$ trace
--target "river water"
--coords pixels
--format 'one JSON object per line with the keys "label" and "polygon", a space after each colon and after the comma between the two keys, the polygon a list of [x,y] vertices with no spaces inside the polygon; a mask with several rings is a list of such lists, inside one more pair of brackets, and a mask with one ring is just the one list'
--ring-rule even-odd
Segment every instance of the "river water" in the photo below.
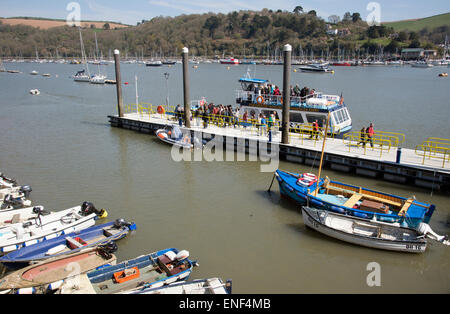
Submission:
{"label": "river water", "polygon": [[[137,232],[120,241],[117,256],[119,261],[169,247],[189,250],[192,259],[198,260],[200,267],[194,270],[191,279],[217,276],[233,279],[233,292],[253,294],[274,293],[450,293],[449,259],[450,249],[439,244],[430,242],[426,252],[419,255],[395,253],[359,247],[325,237],[304,227],[299,206],[280,198],[278,187],[274,184],[270,194],[266,192],[272,180],[272,173],[260,172],[260,163],[252,161],[177,162],[171,159],[171,148],[158,142],[154,136],[110,127],[107,115],[117,114],[115,85],[99,86],[75,82],[69,77],[82,68],[78,65],[6,63],[7,70],[18,69],[22,74],[0,73],[0,171],[33,188],[32,201],[50,210],[62,210],[91,200],[97,208],[107,208],[109,217],[98,223],[121,218],[137,222]],[[351,67],[335,68],[335,74],[320,74],[292,73],[292,83],[337,95],[343,94],[356,130],[372,121],[379,130],[406,133],[406,147],[413,147],[429,137],[449,138],[449,79],[437,77],[445,68],[420,69],[404,67]],[[191,99],[205,98],[217,104],[234,104],[237,80],[249,70],[258,77],[268,79],[282,87],[282,66],[227,66],[216,64],[200,64],[197,69],[190,66]],[[138,78],[139,101],[157,104],[164,103],[168,94],[171,104],[182,103],[182,65],[157,68],[131,64],[121,64],[124,86],[124,103],[135,103],[135,74]],[[336,180],[408,197],[414,195],[420,200],[436,204],[437,209],[430,223],[436,233],[449,234],[449,196],[415,187],[385,182],[326,169],[322,173]],[[373,271],[367,268],[372,261],[380,265],[380,286],[369,286],[367,280]],[[309,166],[280,161],[280,169],[296,172],[318,171]],[[114,80],[114,67],[110,65],[99,68]],[[33,70],[52,74],[50,78],[28,75]],[[42,92],[39,96],[31,96],[28,91],[35,88]],[[91,67],[92,72],[98,71],[97,67]],[[167,81],[163,73],[169,73]]]}

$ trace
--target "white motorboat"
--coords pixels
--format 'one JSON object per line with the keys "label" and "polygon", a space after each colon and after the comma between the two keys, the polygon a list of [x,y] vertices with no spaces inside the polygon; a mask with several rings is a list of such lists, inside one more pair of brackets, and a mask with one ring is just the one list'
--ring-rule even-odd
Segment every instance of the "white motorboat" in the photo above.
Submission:
{"label": "white motorboat", "polygon": [[40,95],[40,91],[37,89],[32,89],[31,91],[30,89],[30,94],[33,95]]}
{"label": "white motorboat", "polygon": [[107,77],[105,75],[97,74],[95,75],[93,75],[90,79],[90,83],[93,84],[105,84],[105,81]]}
{"label": "white motorboat", "polygon": [[65,234],[85,229],[94,225],[95,221],[98,217],[107,217],[106,210],[97,211],[91,203],[85,202],[81,205],[47,215],[38,215],[38,217],[23,223],[17,223],[6,226],[0,227],[0,253],[6,253],[20,249],[22,247],[31,245]]}
{"label": "white motorboat", "polygon": [[328,63],[318,63],[314,64],[309,64],[300,66],[299,69],[303,72],[325,73],[334,73],[334,70],[330,69]]}
{"label": "white motorboat", "polygon": [[37,75],[40,74],[36,71],[34,70],[29,74],[33,75]]}
{"label": "white motorboat", "polygon": [[411,64],[412,67],[421,68],[429,68],[433,67],[433,64],[430,63],[425,61],[418,61],[416,62]]}
{"label": "white motorboat", "polygon": [[176,282],[165,286],[134,291],[130,294],[231,294],[232,286],[231,280],[227,280],[225,283],[219,278],[210,278],[206,279],[200,279],[189,281]]}
{"label": "white motorboat", "polygon": [[9,188],[5,188],[0,190],[0,211],[4,210],[21,208],[26,207],[31,205],[31,201],[28,199],[30,194],[32,190],[28,184],[23,186],[16,186]]}

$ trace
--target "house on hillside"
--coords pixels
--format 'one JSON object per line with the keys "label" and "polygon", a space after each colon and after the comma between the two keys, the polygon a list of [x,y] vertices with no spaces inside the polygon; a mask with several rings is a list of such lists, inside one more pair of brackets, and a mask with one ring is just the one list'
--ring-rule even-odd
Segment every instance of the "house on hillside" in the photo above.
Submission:
{"label": "house on hillside", "polygon": [[404,60],[408,60],[419,59],[424,57],[424,49],[422,48],[403,48],[401,52],[401,58]]}

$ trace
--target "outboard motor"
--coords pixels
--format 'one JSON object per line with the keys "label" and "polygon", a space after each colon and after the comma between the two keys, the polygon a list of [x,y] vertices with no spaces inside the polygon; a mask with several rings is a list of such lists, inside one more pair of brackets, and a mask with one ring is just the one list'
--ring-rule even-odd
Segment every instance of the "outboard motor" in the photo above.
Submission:
{"label": "outboard motor", "polygon": [[81,211],[84,216],[87,216],[93,213],[102,218],[106,217],[107,216],[107,212],[103,209],[99,210],[96,209],[94,205],[90,202],[84,201],[81,207]]}
{"label": "outboard motor", "polygon": [[118,218],[120,219],[116,219],[114,223],[114,227],[118,228],[118,229],[125,226],[129,228],[130,231],[136,230],[136,224],[133,222],[128,222],[122,218]]}
{"label": "outboard motor", "polygon": [[29,185],[24,185],[20,187],[19,191],[24,194],[25,198],[29,198],[30,194],[32,190],[31,186]]}
{"label": "outboard motor", "polygon": [[112,257],[112,253],[113,253],[118,250],[118,248],[117,244],[113,241],[112,241],[105,244],[101,245],[98,246],[98,252],[102,257],[106,259],[110,259]]}

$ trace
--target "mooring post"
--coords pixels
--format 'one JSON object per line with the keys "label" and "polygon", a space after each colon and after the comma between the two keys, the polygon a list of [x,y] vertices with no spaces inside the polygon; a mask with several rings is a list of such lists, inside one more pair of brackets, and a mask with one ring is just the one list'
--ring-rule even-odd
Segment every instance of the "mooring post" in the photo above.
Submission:
{"label": "mooring post", "polygon": [[119,117],[123,117],[123,107],[122,86],[121,82],[120,61],[120,53],[118,49],[114,50],[115,67],[116,77],[116,81],[117,97],[118,113]]}
{"label": "mooring post", "polygon": [[183,67],[183,77],[184,99],[184,109],[185,125],[188,129],[189,128],[191,127],[190,120],[190,104],[189,83],[189,78],[188,67],[189,63],[188,56],[188,48],[184,47],[182,51]]}
{"label": "mooring post", "polygon": [[289,127],[290,123],[289,119],[290,103],[290,81],[291,61],[292,45],[286,44],[283,49],[284,57],[283,83],[283,91],[282,114],[282,144],[289,144]]}

